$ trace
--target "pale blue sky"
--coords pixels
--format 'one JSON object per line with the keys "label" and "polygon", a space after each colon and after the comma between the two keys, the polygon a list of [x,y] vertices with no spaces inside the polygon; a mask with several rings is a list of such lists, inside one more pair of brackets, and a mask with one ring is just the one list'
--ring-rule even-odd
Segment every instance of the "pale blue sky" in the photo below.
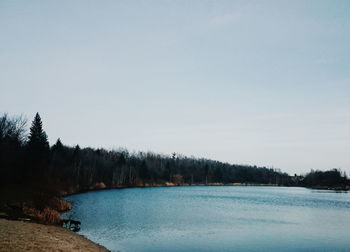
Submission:
{"label": "pale blue sky", "polygon": [[290,173],[303,173],[313,169],[341,168],[350,174],[350,1],[188,1],[21,1],[0,0],[0,112],[23,114],[30,120],[39,111],[52,144],[59,136],[65,144],[112,148],[125,147],[131,150],[153,151],[168,154],[174,152],[234,163],[271,166]]}

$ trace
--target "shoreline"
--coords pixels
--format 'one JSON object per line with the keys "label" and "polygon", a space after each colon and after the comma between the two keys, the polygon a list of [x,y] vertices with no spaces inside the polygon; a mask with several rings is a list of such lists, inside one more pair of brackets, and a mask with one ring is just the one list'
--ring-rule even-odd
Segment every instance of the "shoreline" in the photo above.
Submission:
{"label": "shoreline", "polygon": [[[60,199],[73,195],[91,192],[96,191],[108,190],[119,189],[144,188],[170,187],[185,187],[209,186],[237,187],[235,186],[246,187],[288,187],[303,188],[315,190],[319,190],[342,191],[350,191],[350,186],[342,187],[344,186],[337,186],[333,187],[325,186],[314,186],[310,187],[304,186],[289,186],[274,184],[265,184],[243,183],[230,183],[226,184],[222,183],[210,183],[206,184],[177,184],[179,185],[173,184],[156,184],[134,185],[130,185],[110,187],[96,188],[85,189],[80,191],[66,192],[60,195]],[[71,209],[67,210],[68,211]]]}
{"label": "shoreline", "polygon": [[[210,183],[206,184],[180,184],[178,185],[174,184],[168,185],[170,184],[157,184],[135,185],[131,185],[110,187],[96,188],[86,189],[78,191],[74,191],[66,192],[60,195],[60,199],[73,195],[91,192],[96,191],[108,190],[119,189],[143,188],[149,188],[168,187],[187,187],[208,186],[208,187],[215,186],[228,186],[226,187],[233,186],[233,187],[240,186],[244,187],[246,186],[250,186],[265,187],[269,186],[274,187],[301,187],[299,186],[282,186],[275,184],[263,184],[241,183],[231,183],[227,184],[219,183]],[[64,210],[60,213],[65,212]],[[306,188],[308,187],[303,187]],[[67,210],[68,211],[71,209]]]}

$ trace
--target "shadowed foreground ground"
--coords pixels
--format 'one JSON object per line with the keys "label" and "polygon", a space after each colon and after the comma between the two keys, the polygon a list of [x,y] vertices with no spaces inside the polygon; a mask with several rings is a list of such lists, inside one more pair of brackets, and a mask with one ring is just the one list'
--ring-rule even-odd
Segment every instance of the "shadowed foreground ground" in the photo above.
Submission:
{"label": "shadowed foreground ground", "polygon": [[71,231],[59,227],[26,222],[18,221],[11,221],[4,219],[0,219],[0,251],[8,252],[15,251],[92,251],[99,251],[104,252],[108,250],[103,247],[98,245]]}

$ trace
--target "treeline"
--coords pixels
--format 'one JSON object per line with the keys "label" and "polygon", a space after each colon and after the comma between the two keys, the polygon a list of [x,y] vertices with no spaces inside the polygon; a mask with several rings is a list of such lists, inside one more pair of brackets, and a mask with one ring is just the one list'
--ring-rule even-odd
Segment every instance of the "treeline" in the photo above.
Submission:
{"label": "treeline", "polygon": [[300,183],[302,185],[310,187],[319,187],[340,188],[344,188],[348,186],[350,186],[350,181],[349,181],[345,172],[342,172],[338,169],[331,169],[333,170],[323,171],[316,171],[312,170],[310,173],[306,174],[306,175]]}
{"label": "treeline", "polygon": [[235,165],[207,159],[201,159],[179,155],[174,153],[170,155],[164,155],[147,152],[130,153],[126,150],[111,150],[66,146],[59,139],[50,147],[47,136],[43,128],[42,122],[39,114],[37,113],[31,125],[29,134],[26,134],[26,121],[21,117],[10,117],[6,114],[0,117],[0,176],[2,185],[30,183],[35,184],[47,184],[52,190],[76,192],[99,187],[115,187],[138,186],[172,184],[176,185],[189,184],[200,184],[207,185],[220,183],[225,184],[237,183],[248,184],[268,184],[288,186],[343,185],[348,185],[349,181],[346,176],[338,170],[333,170],[325,172],[313,171],[304,176],[291,176],[278,170],[270,168],[245,165]]}
{"label": "treeline", "polygon": [[52,183],[73,187],[79,190],[86,190],[98,183],[102,183],[108,187],[149,185],[166,183],[181,184],[242,183],[292,185],[293,181],[287,174],[271,168],[242,165],[234,165],[206,159],[191,158],[173,153],[172,155],[164,155],[147,152],[130,153],[126,150],[112,150],[85,148],[65,146],[59,138],[50,148],[47,136],[43,129],[41,117],[37,113],[31,125],[29,135],[26,134],[26,123],[21,117],[11,118],[4,114],[0,119],[0,146],[1,154],[0,159],[2,184],[11,183],[21,183],[28,180],[48,180]]}
{"label": "treeline", "polygon": [[126,150],[118,150],[108,151],[103,149],[99,149],[72,147],[64,146],[59,139],[51,148],[52,154],[51,163],[52,177],[57,179],[62,182],[69,182],[70,185],[76,186],[81,190],[87,189],[93,185],[102,182],[108,187],[129,186],[156,185],[167,183],[178,184],[186,184],[239,183],[273,184],[286,185],[291,185],[292,181],[288,175],[272,169],[241,165],[233,165],[212,160],[191,158],[174,154],[170,156],[157,154],[149,152],[130,153]]}

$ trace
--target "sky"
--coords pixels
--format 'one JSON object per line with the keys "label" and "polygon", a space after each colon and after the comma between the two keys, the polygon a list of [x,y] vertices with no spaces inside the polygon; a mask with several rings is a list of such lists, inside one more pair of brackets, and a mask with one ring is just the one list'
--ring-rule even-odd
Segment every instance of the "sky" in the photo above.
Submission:
{"label": "sky", "polygon": [[25,116],[28,120],[28,128],[36,112],[40,113],[51,145],[60,137],[64,144],[107,148],[112,149],[123,147],[133,151],[152,151],[163,154],[180,153],[188,156],[201,157],[237,164],[246,164],[278,168],[291,174],[303,174],[313,169],[323,170],[338,168],[350,173],[350,0],[235,1],[182,0],[142,1],[94,1],[82,0],[40,1],[0,0],[0,113]]}

